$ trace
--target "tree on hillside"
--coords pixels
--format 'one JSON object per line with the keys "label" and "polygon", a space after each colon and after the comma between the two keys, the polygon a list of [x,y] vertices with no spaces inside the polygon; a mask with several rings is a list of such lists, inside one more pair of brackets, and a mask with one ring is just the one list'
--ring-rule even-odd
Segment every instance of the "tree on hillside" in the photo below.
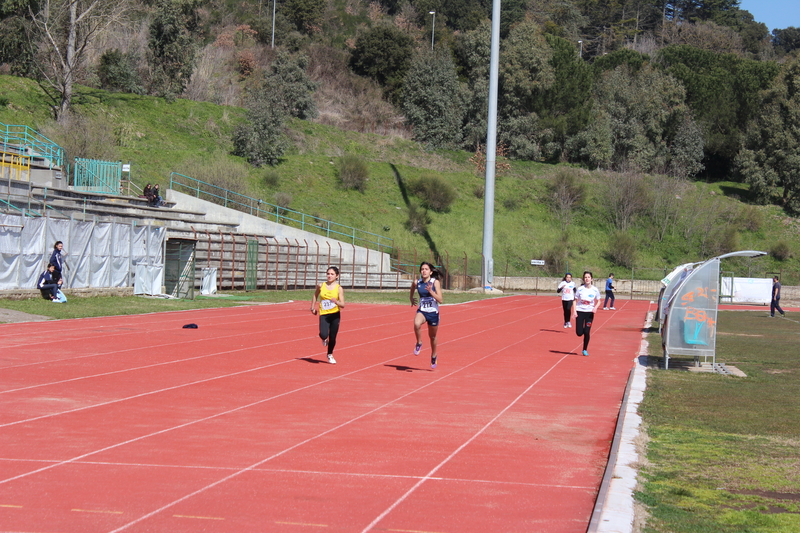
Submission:
{"label": "tree on hillside", "polygon": [[790,27],[783,29],[774,29],[772,32],[772,45],[782,50],[787,53],[800,49],[800,28],[790,26]]}
{"label": "tree on hillside", "polygon": [[326,0],[285,0],[281,4],[281,11],[297,30],[304,33],[313,33],[321,31],[321,25],[327,4]]}
{"label": "tree on hillside", "polygon": [[313,95],[319,85],[312,81],[307,73],[309,58],[304,54],[291,54],[285,51],[280,51],[265,76],[264,81],[256,96],[260,100],[270,100],[273,106],[279,106],[287,116],[303,119],[310,119],[317,117],[317,111]]}
{"label": "tree on hillside", "polygon": [[575,157],[593,166],[613,169],[693,175],[701,169],[702,148],[703,142],[699,129],[694,125],[689,108],[685,105],[685,91],[678,81],[647,65],[637,72],[632,72],[625,64],[603,75],[595,89],[595,109],[596,117],[585,130],[571,139],[570,144]]}
{"label": "tree on hillside", "polygon": [[196,11],[200,0],[167,0],[162,3],[158,3],[150,25],[150,36],[148,44],[148,60],[151,70],[151,92],[171,99],[181,94],[190,80],[194,70],[197,47],[196,36],[198,32],[197,15]]}
{"label": "tree on hillside", "polygon": [[736,160],[737,167],[741,175],[750,186],[753,194],[758,201],[765,203],[777,198],[784,207],[796,212],[800,212],[800,60],[795,59],[785,65],[774,87],[765,93],[760,112],[754,120],[749,123],[743,147]]}
{"label": "tree on hillside", "polygon": [[8,0],[0,3],[0,64],[10,64],[13,73],[24,75],[29,74],[33,67],[32,63],[35,49],[30,46],[26,38],[32,31],[28,8],[29,0],[20,0],[14,1]]}
{"label": "tree on hillside", "polygon": [[29,46],[36,51],[36,60],[34,64],[37,78],[44,90],[55,102],[54,111],[57,119],[64,117],[70,108],[73,94],[73,86],[76,81],[79,70],[84,67],[84,60],[90,45],[108,27],[121,21],[129,6],[128,1],[111,2],[100,0],[44,0],[39,3],[31,3],[30,8],[33,31],[29,38]]}
{"label": "tree on hillside", "polygon": [[702,126],[705,142],[705,165],[716,175],[726,175],[730,169],[730,164],[737,154],[746,125],[758,108],[759,92],[769,87],[780,67],[773,62],[751,60],[728,54],[719,54],[685,45],[666,47],[659,52],[656,64],[682,84],[686,91],[686,101],[692,111],[696,121]]}
{"label": "tree on hillside", "polygon": [[542,145],[552,134],[541,127],[537,106],[543,92],[553,86],[555,75],[551,61],[553,52],[537,25],[531,22],[524,22],[512,28],[508,37],[502,44],[502,52],[500,56],[499,91],[498,106],[499,126],[498,139],[508,147],[511,156],[536,161],[542,157]]}
{"label": "tree on hillside", "polygon": [[449,50],[441,49],[435,52],[426,51],[418,55],[411,65],[404,81],[402,109],[408,122],[413,127],[415,139],[431,148],[458,146],[461,140],[461,128],[463,116],[462,92]]}
{"label": "tree on hillside", "polygon": [[488,106],[489,76],[491,33],[491,23],[486,19],[475,30],[463,33],[457,38],[455,54],[457,59],[459,74],[467,80],[467,87],[464,105],[464,121],[462,129],[465,149],[475,150],[486,143]]}
{"label": "tree on hillside", "polygon": [[410,65],[413,56],[414,44],[413,38],[403,32],[395,26],[386,24],[380,24],[358,36],[351,58],[350,65],[355,73],[372,78],[382,86],[393,101],[399,102],[402,82]]}
{"label": "tree on hillside", "polygon": [[286,120],[290,117],[306,119],[315,117],[317,112],[313,99],[313,93],[317,86],[308,76],[305,70],[308,64],[308,57],[302,54],[294,55],[282,50],[273,63],[262,84],[247,100],[247,122],[236,129],[233,136],[234,154],[246,158],[253,166],[276,165],[290,144],[284,132]]}

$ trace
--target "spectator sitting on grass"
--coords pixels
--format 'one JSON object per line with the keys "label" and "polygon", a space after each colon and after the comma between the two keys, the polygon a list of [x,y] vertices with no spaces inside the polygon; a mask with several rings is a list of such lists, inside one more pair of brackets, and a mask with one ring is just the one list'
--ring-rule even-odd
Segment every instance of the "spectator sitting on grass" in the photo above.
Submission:
{"label": "spectator sitting on grass", "polygon": [[55,270],[55,265],[48,263],[47,269],[40,275],[37,284],[37,288],[41,290],[44,297],[46,291],[50,293],[49,296],[52,301],[58,301],[58,291],[62,281],[55,282],[53,278],[53,274]]}

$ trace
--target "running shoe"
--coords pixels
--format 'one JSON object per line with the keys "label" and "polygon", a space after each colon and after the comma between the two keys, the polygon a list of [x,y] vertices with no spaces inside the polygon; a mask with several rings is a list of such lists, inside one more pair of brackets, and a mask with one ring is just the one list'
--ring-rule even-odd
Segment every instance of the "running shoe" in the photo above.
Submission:
{"label": "running shoe", "polygon": [[589,354],[587,350],[583,350],[582,355],[585,356],[589,356]]}
{"label": "running shoe", "polygon": [[329,363],[332,364],[336,364],[336,361],[332,354],[328,354],[327,357]]}
{"label": "running shoe", "polygon": [[608,308],[611,310],[616,310],[616,308],[612,306],[613,307]]}
{"label": "running shoe", "polygon": [[608,310],[608,307],[603,307],[603,310]]}
{"label": "running shoe", "polygon": [[417,343],[415,346],[414,351],[414,355],[419,355],[420,352],[422,347],[422,343]]}
{"label": "running shoe", "polygon": [[568,323],[567,322],[567,327],[570,328],[572,328],[573,327],[571,323],[572,322]]}
{"label": "running shoe", "polygon": [[431,358],[431,368],[435,369],[437,366],[437,357],[436,355],[432,355]]}
{"label": "running shoe", "polygon": [[322,342],[323,347],[329,346],[328,345],[328,339],[326,338],[327,339],[323,339]]}

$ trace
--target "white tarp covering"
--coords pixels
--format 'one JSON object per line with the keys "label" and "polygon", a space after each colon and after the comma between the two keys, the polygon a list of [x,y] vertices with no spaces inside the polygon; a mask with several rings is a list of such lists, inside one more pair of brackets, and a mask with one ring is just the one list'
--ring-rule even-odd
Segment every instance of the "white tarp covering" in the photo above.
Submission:
{"label": "white tarp covering", "polygon": [[139,295],[139,294],[156,295],[162,294],[163,279],[164,271],[163,267],[159,266],[150,266],[141,264],[136,266],[135,273],[135,277],[134,294]]}
{"label": "white tarp covering", "polygon": [[215,294],[217,291],[217,268],[203,268],[202,273],[203,274],[201,290],[201,294],[206,295]]}
{"label": "white tarp covering", "polygon": [[134,285],[135,267],[139,265],[164,267],[164,251],[165,227],[145,226],[107,222],[82,221],[42,217],[34,218],[0,214],[0,290],[24,288],[34,288],[39,275],[45,270],[56,241],[62,241],[64,245],[64,268],[65,288],[86,288],[127,287]]}
{"label": "white tarp covering", "polygon": [[730,303],[747,303],[768,305],[771,301],[771,297],[773,280],[769,278],[759,278],[723,277],[721,281],[722,283],[722,294],[730,297]]}

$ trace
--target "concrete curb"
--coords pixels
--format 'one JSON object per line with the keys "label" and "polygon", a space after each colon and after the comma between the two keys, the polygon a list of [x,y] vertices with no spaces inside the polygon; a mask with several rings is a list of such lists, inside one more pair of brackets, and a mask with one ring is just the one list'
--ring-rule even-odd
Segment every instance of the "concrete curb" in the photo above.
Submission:
{"label": "concrete curb", "polygon": [[[639,456],[636,446],[636,440],[640,434],[641,418],[638,414],[638,407],[643,399],[646,386],[646,365],[649,344],[645,339],[646,334],[643,330],[639,353],[635,359],[623,401],[608,463],[589,528],[587,533],[632,533],[634,524],[634,493],[637,483]],[[655,313],[649,311],[643,329],[648,331]]]}

